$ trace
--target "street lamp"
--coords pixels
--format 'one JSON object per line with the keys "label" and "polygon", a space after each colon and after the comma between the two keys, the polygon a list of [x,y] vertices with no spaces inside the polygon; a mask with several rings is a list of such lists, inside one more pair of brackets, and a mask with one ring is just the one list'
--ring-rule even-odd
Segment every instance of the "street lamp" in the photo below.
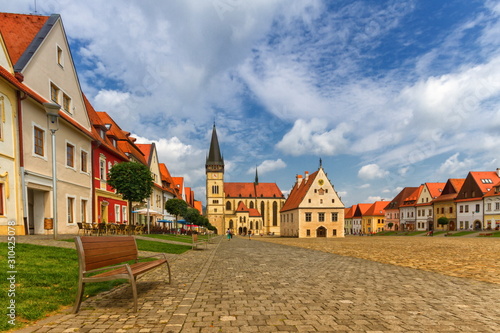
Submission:
{"label": "street lamp", "polygon": [[56,151],[56,138],[55,133],[59,128],[59,114],[60,106],[56,103],[43,103],[44,108],[47,115],[48,123],[48,128],[51,132],[52,152],[52,171],[53,193],[53,225],[54,239],[57,239],[57,229],[58,225],[57,216],[57,180]]}

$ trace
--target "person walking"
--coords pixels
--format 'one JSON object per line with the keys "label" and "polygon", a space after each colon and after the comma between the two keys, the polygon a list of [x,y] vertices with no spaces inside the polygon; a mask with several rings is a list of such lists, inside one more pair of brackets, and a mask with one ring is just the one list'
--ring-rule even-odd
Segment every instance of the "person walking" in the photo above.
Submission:
{"label": "person walking", "polygon": [[231,230],[228,228],[226,232],[227,238],[229,240],[231,240],[232,236]]}

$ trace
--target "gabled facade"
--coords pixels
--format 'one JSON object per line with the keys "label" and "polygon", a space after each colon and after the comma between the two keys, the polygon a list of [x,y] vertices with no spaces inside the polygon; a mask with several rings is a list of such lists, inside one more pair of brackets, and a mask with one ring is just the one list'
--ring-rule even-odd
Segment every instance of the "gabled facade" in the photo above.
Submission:
{"label": "gabled facade", "polygon": [[320,163],[319,169],[310,175],[306,173],[304,178],[297,176],[295,184],[292,189],[289,196],[280,212],[281,216],[281,235],[286,236],[292,236],[301,238],[312,237],[344,237],[344,218],[345,208],[333,185],[328,178],[323,168]]}
{"label": "gabled facade", "polygon": [[416,230],[416,219],[417,213],[416,208],[417,200],[420,194],[423,189],[423,185],[421,185],[413,192],[409,196],[404,199],[402,204],[400,207],[400,225],[403,231],[411,231]]}
{"label": "gabled facade", "polygon": [[[161,178],[162,178],[163,194],[163,199],[165,203],[170,199],[179,198],[179,194],[175,187],[175,185],[170,173],[165,163],[159,163]],[[167,212],[163,204],[162,215],[163,213],[163,219],[169,221],[175,221],[175,216]]]}
{"label": "gabled facade", "polygon": [[[443,188],[441,195],[436,198],[432,200],[433,208],[433,228],[435,228],[430,230],[444,230],[455,231],[457,226],[456,221],[457,213],[455,200],[457,195],[466,179],[461,179],[448,179],[448,180]],[[446,217],[449,221],[448,225],[439,225],[437,222],[440,217]]]}
{"label": "gabled facade", "polygon": [[356,236],[357,235],[363,234],[363,217],[373,204],[360,203],[354,206],[353,207],[354,211],[352,213],[353,228],[353,232]]}
{"label": "gabled facade", "polygon": [[344,211],[344,235],[352,235],[353,233],[353,223],[352,225],[353,219],[354,207],[356,206],[350,206],[352,207],[345,208]]}
{"label": "gabled facade", "polygon": [[377,201],[370,205],[370,206],[362,216],[362,230],[364,234],[369,234],[384,231],[385,225],[385,212],[384,208],[388,205],[389,201]]}
{"label": "gabled facade", "polygon": [[404,204],[405,198],[409,197],[413,192],[417,190],[417,187],[404,187],[385,208],[385,230],[393,230],[395,231],[402,230],[401,225],[401,220],[402,216],[400,211],[400,207]]}
{"label": "gabled facade", "polygon": [[[46,111],[31,99],[18,98],[19,136],[23,138],[20,156],[22,202],[24,203],[23,218],[30,234],[41,234],[53,232],[51,227],[43,222],[50,218],[55,218],[58,233],[77,233],[77,222],[88,217],[90,213],[92,193],[91,187],[90,156],[92,136],[90,122],[87,116],[79,84],[60,15],[42,16],[1,13],[0,30],[17,79],[41,97],[42,103],[51,101],[60,105],[58,121],[49,123]],[[53,176],[55,172],[56,188],[53,188]],[[50,146],[54,137],[55,151]],[[53,168],[53,152],[57,161]],[[57,200],[52,200],[55,191]],[[52,216],[55,207],[56,216]]]}
{"label": "gabled facade", "polygon": [[425,183],[419,196],[417,199],[416,210],[416,230],[424,231],[427,230],[434,230],[433,206],[432,204],[433,200],[437,198],[441,195],[443,190],[446,183]]}
{"label": "gabled facade", "polygon": [[497,169],[497,171],[469,172],[462,187],[456,197],[455,202],[457,206],[457,230],[481,230],[487,227],[484,222],[483,200],[483,196],[493,190],[493,186],[500,181],[500,169]]}
{"label": "gabled facade", "polygon": [[[162,215],[165,205],[163,191],[163,187],[159,162],[156,147],[154,143],[149,144],[135,144],[141,151],[145,156],[154,181],[153,191],[149,199],[149,209],[157,214],[150,214],[150,223],[152,223],[159,219]],[[146,207],[144,206],[136,206],[137,209]]]}
{"label": "gabled facade", "polygon": [[128,161],[128,157],[118,148],[116,138],[114,134],[116,125],[114,122],[109,122],[110,116],[103,112],[97,113],[86,97],[84,96],[87,111],[92,124],[92,132],[94,136],[92,155],[93,189],[94,190],[92,220],[83,220],[80,222],[117,223],[128,223],[128,201],[124,200],[107,182],[108,173],[115,164]]}
{"label": "gabled facade", "polygon": [[498,182],[488,193],[484,195],[484,229],[489,230],[500,230],[500,182]]}

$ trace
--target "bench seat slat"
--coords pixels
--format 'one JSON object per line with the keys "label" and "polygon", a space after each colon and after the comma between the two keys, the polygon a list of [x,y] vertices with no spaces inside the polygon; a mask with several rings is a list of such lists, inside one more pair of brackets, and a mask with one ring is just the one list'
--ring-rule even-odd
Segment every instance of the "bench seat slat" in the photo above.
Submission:
{"label": "bench seat slat", "polygon": [[[132,275],[135,276],[144,273],[165,263],[166,262],[165,258],[149,262],[141,262],[130,265],[132,271]],[[127,269],[124,267],[122,267],[111,271],[105,272],[93,276],[89,278],[107,277],[119,274],[127,274]]]}

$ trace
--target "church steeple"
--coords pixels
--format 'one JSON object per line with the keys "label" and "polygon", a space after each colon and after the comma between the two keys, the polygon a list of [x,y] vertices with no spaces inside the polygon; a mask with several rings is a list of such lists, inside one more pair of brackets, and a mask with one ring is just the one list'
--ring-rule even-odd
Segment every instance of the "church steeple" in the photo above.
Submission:
{"label": "church steeple", "polygon": [[222,156],[220,150],[215,124],[214,122],[213,128],[212,135],[209,152],[206,161],[206,167],[207,171],[224,171],[224,161]]}
{"label": "church steeple", "polygon": [[255,180],[254,184],[257,185],[259,184],[258,175],[258,171],[256,166]]}

